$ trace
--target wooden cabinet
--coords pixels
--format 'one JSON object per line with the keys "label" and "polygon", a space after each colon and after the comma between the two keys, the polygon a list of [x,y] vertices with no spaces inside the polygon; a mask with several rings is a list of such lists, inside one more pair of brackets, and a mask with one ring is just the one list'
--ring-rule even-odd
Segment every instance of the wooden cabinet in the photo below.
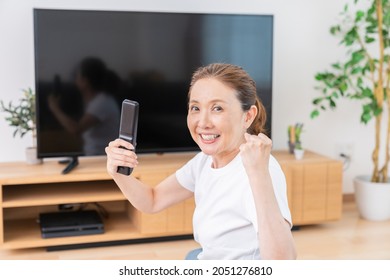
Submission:
{"label": "wooden cabinet", "polygon": [[[60,174],[64,167],[55,161],[48,161],[41,165],[28,165],[22,162],[14,163],[0,163],[0,243],[3,248],[13,249],[22,248],[60,246],[65,245],[112,241],[169,236],[186,235],[192,233],[192,216],[194,205],[193,199],[190,199],[154,215],[145,214],[136,210],[123,195],[106,171],[106,161],[104,157],[96,157],[92,158],[81,158],[79,166],[67,175]],[[109,212],[109,217],[103,220],[105,227],[105,234],[52,238],[42,238],[37,220],[39,213],[58,211],[58,204],[87,204],[89,208],[94,209],[95,202],[104,207]],[[139,155],[140,166],[134,170],[133,175],[146,183],[153,185],[174,172],[192,157],[194,153],[180,153],[176,154],[156,155]]]}
{"label": "wooden cabinet", "polygon": [[[152,215],[141,213],[132,206],[123,195],[107,173],[105,167],[106,162],[104,157],[93,158],[81,158],[79,166],[67,175],[60,174],[64,166],[54,161],[47,161],[41,165],[28,165],[22,162],[12,163],[0,163],[0,241],[1,247],[10,249],[55,246],[146,238],[185,235],[192,233],[192,217],[194,206],[194,200],[190,199],[169,208],[157,214]],[[305,158],[297,162],[292,155],[282,151],[274,151],[274,155],[280,163],[286,175],[288,187],[288,197],[294,224],[298,225],[318,223],[339,218],[341,214],[341,206],[342,190],[341,186],[342,168],[341,163],[309,152],[305,153]],[[42,238],[37,220],[39,213],[58,211],[58,204],[88,204],[93,209],[95,202],[101,205],[109,212],[109,217],[104,220],[105,234],[52,238]],[[175,153],[160,155],[139,155],[139,166],[134,171],[133,175],[146,183],[153,185],[174,172],[194,156],[194,153]]]}
{"label": "wooden cabinet", "polygon": [[288,188],[288,199],[294,225],[299,225],[316,224],[327,221],[337,220],[341,217],[342,209],[342,173],[343,169],[342,162],[325,157],[306,150],[302,160],[296,160],[293,155],[285,151],[275,151],[273,154],[280,164],[285,174]]}

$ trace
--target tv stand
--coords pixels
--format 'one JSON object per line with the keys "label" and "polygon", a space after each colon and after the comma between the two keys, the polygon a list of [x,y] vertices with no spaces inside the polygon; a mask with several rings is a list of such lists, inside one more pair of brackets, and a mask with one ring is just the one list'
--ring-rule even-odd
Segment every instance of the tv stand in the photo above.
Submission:
{"label": "tv stand", "polygon": [[[52,160],[40,165],[30,165],[19,162],[0,163],[0,249],[16,249],[40,247],[76,246],[88,244],[101,245],[139,240],[153,240],[157,238],[175,238],[192,234],[192,216],[195,206],[193,197],[156,214],[148,214],[140,212],[131,205],[107,172],[106,167],[106,157],[80,157],[80,166],[65,177],[60,174],[62,166]],[[303,159],[297,160],[287,151],[272,151],[285,173],[288,188],[287,193],[294,226],[314,224],[337,220],[342,216],[342,162],[306,151]],[[84,235],[65,237],[42,238],[37,219],[41,213],[58,212],[58,205],[63,204],[96,203],[101,204],[109,214],[108,218],[103,219],[105,234]],[[151,186],[155,186],[162,180],[173,173],[193,157],[196,153],[166,153],[162,155],[150,154],[140,154],[138,158],[140,164],[131,175]]]}
{"label": "tv stand", "polygon": [[[106,157],[78,157],[81,165],[65,176],[60,173],[64,167],[56,161],[46,161],[40,165],[31,165],[21,162],[0,163],[0,249],[16,249],[42,247],[46,248],[71,245],[76,246],[86,244],[103,245],[109,245],[113,242],[119,242],[171,237],[174,238],[192,235],[192,215],[194,208],[194,202],[193,197],[155,214],[142,213],[132,206],[106,171]],[[37,222],[39,214],[59,211],[57,205],[66,204],[76,204],[85,203],[89,205],[84,210],[93,210],[95,202],[100,204],[108,212],[108,217],[102,219],[104,224],[105,232],[101,234],[97,234],[61,237],[42,238],[39,224]],[[132,175],[147,184],[153,186],[174,172],[194,156],[194,153],[167,154],[158,157],[154,154],[146,155],[139,155],[140,166],[134,169]]]}
{"label": "tv stand", "polygon": [[79,163],[78,158],[79,157],[72,157],[72,158],[68,160],[63,160],[59,162],[62,164],[69,164],[64,168],[66,169],[62,170],[62,174],[66,174],[73,170],[76,166],[77,167]]}

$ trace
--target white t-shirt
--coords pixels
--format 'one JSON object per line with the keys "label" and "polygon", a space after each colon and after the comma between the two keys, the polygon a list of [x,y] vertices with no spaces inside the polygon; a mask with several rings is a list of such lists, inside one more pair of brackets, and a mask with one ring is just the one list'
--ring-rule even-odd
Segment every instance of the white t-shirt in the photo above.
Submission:
{"label": "white t-shirt", "polygon": [[[177,181],[184,187],[194,193],[196,207],[193,218],[194,238],[202,247],[202,253],[198,254],[198,259],[260,259],[260,254],[257,233],[257,217],[254,200],[248,178],[239,153],[228,165],[218,169],[212,168],[212,158],[201,152],[176,172]],[[291,224],[291,217],[286,194],[286,183],[284,174],[275,158],[270,156],[269,169],[276,198],[283,217]]]}
{"label": "white t-shirt", "polygon": [[118,106],[114,98],[104,93],[100,93],[95,96],[93,100],[87,104],[86,113],[90,114],[99,119],[99,123],[92,127],[88,129],[83,133],[84,147],[84,151],[85,155],[99,155],[104,154],[104,149],[108,144],[111,141],[117,138],[119,134],[120,111]]}

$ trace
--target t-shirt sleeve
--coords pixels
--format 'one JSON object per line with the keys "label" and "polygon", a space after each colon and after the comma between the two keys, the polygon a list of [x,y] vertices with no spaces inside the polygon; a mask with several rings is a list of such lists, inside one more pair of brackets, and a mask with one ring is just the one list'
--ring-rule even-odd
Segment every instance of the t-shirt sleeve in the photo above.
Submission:
{"label": "t-shirt sleeve", "polygon": [[286,179],[284,174],[279,164],[275,158],[271,156],[270,161],[270,166],[271,178],[274,190],[275,196],[277,200],[282,216],[289,222],[291,227],[292,227],[292,220],[287,197],[287,188]]}
{"label": "t-shirt sleeve", "polygon": [[[269,167],[270,174],[275,196],[280,210],[282,215],[287,222],[289,222],[291,228],[292,226],[292,220],[290,210],[288,205],[287,192],[287,188],[285,176],[279,164],[275,158],[271,156],[270,158]],[[250,218],[256,230],[258,231],[256,210],[252,194],[250,194],[252,203],[248,204]]]}
{"label": "t-shirt sleeve", "polygon": [[199,172],[199,167],[202,156],[202,155],[203,154],[199,153],[182,167],[176,171],[176,177],[179,183],[185,188],[193,192],[195,191],[195,187],[197,175]]}

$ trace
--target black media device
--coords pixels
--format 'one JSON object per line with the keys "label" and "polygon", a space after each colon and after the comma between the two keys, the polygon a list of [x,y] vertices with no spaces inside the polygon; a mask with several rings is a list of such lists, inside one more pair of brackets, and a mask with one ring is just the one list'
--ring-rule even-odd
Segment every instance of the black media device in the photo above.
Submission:
{"label": "black media device", "polygon": [[98,213],[94,210],[86,210],[84,211],[80,211],[41,213],[39,216],[39,221],[41,230],[41,234],[42,238],[62,237],[69,236],[74,236],[94,234],[100,234],[104,233],[104,225]]}
{"label": "black media device", "polygon": [[[121,116],[119,134],[119,138],[127,141],[131,143],[136,148],[137,129],[138,125],[138,120],[139,106],[138,102],[126,99],[122,103]],[[128,176],[131,174],[133,169],[128,167],[118,166],[117,172]],[[122,148],[126,149],[123,146]]]}

